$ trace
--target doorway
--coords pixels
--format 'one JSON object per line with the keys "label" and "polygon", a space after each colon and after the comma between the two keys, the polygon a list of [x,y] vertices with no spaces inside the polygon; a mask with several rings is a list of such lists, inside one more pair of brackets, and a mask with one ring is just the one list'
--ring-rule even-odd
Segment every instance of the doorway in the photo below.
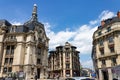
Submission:
{"label": "doorway", "polygon": [[40,79],[40,68],[37,68],[37,78]]}
{"label": "doorway", "polygon": [[103,80],[108,80],[108,71],[106,70],[102,70],[103,78]]}

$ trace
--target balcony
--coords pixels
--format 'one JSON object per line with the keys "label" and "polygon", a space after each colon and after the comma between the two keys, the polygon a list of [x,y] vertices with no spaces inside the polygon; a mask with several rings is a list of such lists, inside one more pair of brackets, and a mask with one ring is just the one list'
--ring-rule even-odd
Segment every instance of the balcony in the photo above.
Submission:
{"label": "balcony", "polygon": [[113,52],[115,53],[104,53],[104,56],[103,54],[99,54],[98,57],[99,58],[103,58],[107,57],[116,56],[118,55],[117,52]]}
{"label": "balcony", "polygon": [[36,42],[38,46],[45,46],[45,40],[44,42],[43,38],[39,38]]}
{"label": "balcony", "polygon": [[97,39],[103,37],[112,33],[116,31],[120,31],[120,28],[116,27],[118,28],[111,29],[109,32],[107,31],[101,35],[98,35],[93,38]]}
{"label": "balcony", "polygon": [[101,67],[102,68],[106,68],[106,64],[102,64]]}
{"label": "balcony", "polygon": [[108,41],[108,45],[109,47],[114,46],[114,41]]}
{"label": "balcony", "polygon": [[14,54],[7,54],[6,53],[5,58],[10,58],[8,57],[13,58],[14,56]]}
{"label": "balcony", "polygon": [[111,66],[112,67],[113,67],[117,65],[117,63],[113,63],[112,61]]}
{"label": "balcony", "polygon": [[17,41],[16,37],[7,37],[4,42],[7,43],[16,43]]}
{"label": "balcony", "polygon": [[100,44],[99,45],[100,50],[102,48],[104,48],[104,45]]}

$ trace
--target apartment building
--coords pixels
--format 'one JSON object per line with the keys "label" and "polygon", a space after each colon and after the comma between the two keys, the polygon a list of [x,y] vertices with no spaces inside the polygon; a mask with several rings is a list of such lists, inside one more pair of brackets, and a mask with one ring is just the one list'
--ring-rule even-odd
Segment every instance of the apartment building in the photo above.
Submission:
{"label": "apartment building", "polygon": [[49,78],[53,78],[60,77],[64,78],[69,77],[75,77],[80,76],[80,61],[79,61],[80,59],[79,54],[80,52],[76,50],[76,47],[71,45],[70,43],[66,42],[64,46],[57,46],[56,49],[49,52],[48,64],[49,70],[48,69],[49,74]]}
{"label": "apartment building", "polygon": [[92,57],[94,65],[97,75],[98,79],[101,80],[113,80],[113,78],[117,78],[117,74],[116,76],[114,72],[112,69],[116,66],[120,65],[120,13],[118,10],[117,15],[117,16],[104,20],[101,21],[101,25],[97,27],[99,28],[94,32],[93,37],[93,42]]}

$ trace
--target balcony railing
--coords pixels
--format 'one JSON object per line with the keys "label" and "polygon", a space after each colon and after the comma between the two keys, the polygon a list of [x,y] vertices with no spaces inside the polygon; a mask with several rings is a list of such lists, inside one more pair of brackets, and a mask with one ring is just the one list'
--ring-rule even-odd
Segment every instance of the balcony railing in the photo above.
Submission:
{"label": "balcony railing", "polygon": [[108,44],[109,46],[113,46],[114,45],[114,41],[110,42],[108,40]]}
{"label": "balcony railing", "polygon": [[99,44],[99,48],[104,48],[104,45],[103,44]]}
{"label": "balcony railing", "polygon": [[102,68],[106,68],[106,64],[102,64],[101,67]]}
{"label": "balcony railing", "polygon": [[17,42],[17,40],[14,36],[14,38],[7,37],[5,40],[5,42]]}
{"label": "balcony railing", "polygon": [[111,67],[113,67],[117,65],[117,63],[111,63]]}
{"label": "balcony railing", "polygon": [[94,37],[94,39],[98,39],[99,38],[107,35],[112,33],[116,31],[120,31],[120,28],[116,27],[118,28],[111,29],[111,31],[107,32],[107,31],[101,35],[98,35]]}
{"label": "balcony railing", "polygon": [[113,56],[118,55],[117,52],[112,52],[114,53],[104,53],[104,56],[103,54],[99,54],[98,57],[99,58],[109,57]]}

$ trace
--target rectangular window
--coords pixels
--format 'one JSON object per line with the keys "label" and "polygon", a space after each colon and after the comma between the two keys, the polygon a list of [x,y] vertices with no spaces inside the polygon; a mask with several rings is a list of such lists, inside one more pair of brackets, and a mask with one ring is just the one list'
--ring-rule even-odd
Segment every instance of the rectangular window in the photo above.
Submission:
{"label": "rectangular window", "polygon": [[7,71],[7,67],[4,67],[3,72],[4,73],[8,72]]}
{"label": "rectangular window", "polygon": [[106,65],[106,64],[105,60],[102,60],[102,64],[105,65]]}
{"label": "rectangular window", "polygon": [[14,54],[14,46],[11,46],[11,54]]}
{"label": "rectangular window", "polygon": [[41,53],[41,48],[38,48],[38,55],[42,54]]}
{"label": "rectangular window", "polygon": [[112,62],[116,64],[117,62],[116,63],[116,58],[112,58]]}
{"label": "rectangular window", "polygon": [[111,31],[111,27],[108,27],[107,30],[107,32],[110,32]]}
{"label": "rectangular window", "polygon": [[69,69],[70,68],[70,64],[66,64],[66,69]]}
{"label": "rectangular window", "polygon": [[109,47],[111,53],[114,52],[114,46],[110,46],[112,47]]}
{"label": "rectangular window", "polygon": [[6,54],[9,54],[10,52],[10,46],[7,46],[6,50]]}
{"label": "rectangular window", "polygon": [[37,59],[37,64],[40,64],[41,63],[40,59]]}
{"label": "rectangular window", "polygon": [[70,53],[66,52],[66,57],[69,57],[70,55]]}
{"label": "rectangular window", "polygon": [[98,37],[99,36],[102,34],[100,30],[98,33]]}
{"label": "rectangular window", "polygon": [[8,58],[5,58],[5,60],[4,64],[8,64]]}
{"label": "rectangular window", "polygon": [[12,72],[12,67],[8,67],[8,72]]}
{"label": "rectangular window", "polygon": [[113,37],[112,36],[108,38],[108,42],[111,43],[113,42]]}
{"label": "rectangular window", "polygon": [[13,62],[13,58],[10,58],[10,60],[9,64],[12,64]]}
{"label": "rectangular window", "polygon": [[99,43],[100,46],[103,46],[103,40],[100,40]]}
{"label": "rectangular window", "polygon": [[104,55],[104,48],[101,48],[100,51],[101,55]]}

